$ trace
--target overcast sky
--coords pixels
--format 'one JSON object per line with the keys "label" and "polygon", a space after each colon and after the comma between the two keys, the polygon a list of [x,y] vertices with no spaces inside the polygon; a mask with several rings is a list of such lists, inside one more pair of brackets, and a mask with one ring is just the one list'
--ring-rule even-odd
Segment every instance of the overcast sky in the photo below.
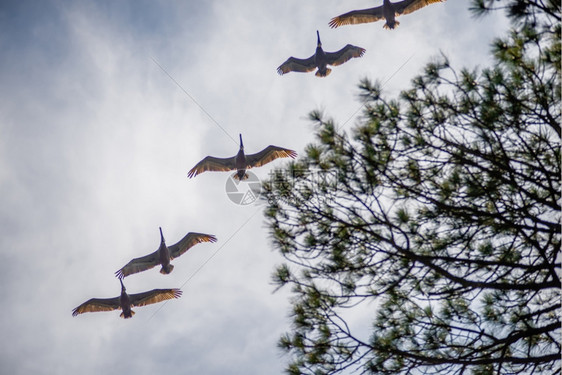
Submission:
{"label": "overcast sky", "polygon": [[[379,5],[380,0],[194,1],[2,1],[0,7],[0,296],[3,305],[0,317],[0,367],[5,374],[110,374],[127,372],[137,374],[279,374],[289,359],[275,347],[279,336],[290,328],[289,290],[274,292],[270,276],[282,259],[272,248],[259,204],[240,206],[231,202],[224,190],[229,173],[206,173],[189,180],[186,172],[205,156],[231,157],[238,151],[238,134],[243,133],[246,152],[255,153],[271,143],[301,152],[313,138],[313,127],[306,117],[311,110],[321,109],[349,130],[358,119],[351,117],[360,106],[357,86],[361,77],[385,81],[385,95],[396,96],[426,63],[443,51],[456,68],[488,65],[489,42],[506,29],[507,22],[499,16],[472,19],[465,0],[449,0],[399,18],[400,26],[394,31],[383,30],[383,22],[329,29],[329,19],[347,11]],[[137,309],[133,319],[122,320],[117,311],[70,316],[72,309],[92,297],[117,297],[121,288],[113,273],[130,260],[158,249],[160,225],[168,244],[175,243],[191,230],[217,235],[218,243],[198,245],[172,263],[176,267],[170,275],[161,275],[157,268],[125,278],[128,292],[135,293],[156,288],[182,287],[181,299]],[[320,32],[325,51],[335,51],[350,43],[367,49],[363,57],[334,68],[326,79],[298,72],[279,77],[275,69],[290,56],[308,58],[316,48],[316,29]],[[284,165],[280,160],[253,171],[260,178],[266,178],[271,167]],[[368,318],[351,324],[369,326]]]}

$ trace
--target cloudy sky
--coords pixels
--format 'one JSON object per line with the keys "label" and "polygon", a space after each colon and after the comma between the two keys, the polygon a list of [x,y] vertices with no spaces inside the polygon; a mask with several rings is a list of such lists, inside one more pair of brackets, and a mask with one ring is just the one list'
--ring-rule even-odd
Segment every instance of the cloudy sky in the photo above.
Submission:
{"label": "cloudy sky", "polygon": [[[4,1],[0,2],[0,291],[2,306],[0,318],[0,366],[5,374],[90,374],[127,372],[139,374],[280,374],[288,359],[275,347],[280,334],[289,329],[289,291],[275,291],[269,277],[281,258],[272,250],[259,204],[242,206],[232,203],[225,192],[228,173],[206,173],[190,180],[185,173],[205,156],[231,157],[238,151],[237,135],[242,132],[246,151],[253,154],[271,143],[301,152],[313,138],[313,127],[306,117],[311,110],[321,109],[348,129],[356,122],[358,83],[362,77],[383,81],[386,95],[395,96],[426,63],[443,51],[456,68],[488,65],[489,41],[507,28],[501,16],[472,19],[465,0],[449,0],[400,18],[401,25],[394,31],[383,30],[381,22],[330,29],[327,21],[340,13],[381,4],[379,0],[195,1]],[[124,279],[129,292],[135,293],[155,288],[182,287],[183,297],[167,303],[138,308],[133,319],[122,320],[117,311],[70,316],[73,308],[92,297],[116,297],[121,289],[113,273],[131,259],[157,250],[160,225],[170,245],[191,231],[215,234],[219,241],[215,244],[199,244],[174,262],[174,272],[163,277],[156,268]],[[313,73],[278,75],[275,69],[290,56],[309,58],[316,46],[316,29],[320,32],[325,51],[336,51],[348,43],[366,48],[365,56],[335,68],[328,78],[316,78]],[[259,178],[267,178],[269,166],[254,170]],[[283,160],[269,164],[282,167]]]}

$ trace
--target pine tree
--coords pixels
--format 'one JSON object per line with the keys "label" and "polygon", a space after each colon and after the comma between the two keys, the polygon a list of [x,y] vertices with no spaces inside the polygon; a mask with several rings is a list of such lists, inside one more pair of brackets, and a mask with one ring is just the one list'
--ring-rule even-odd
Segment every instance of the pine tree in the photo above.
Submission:
{"label": "pine tree", "polygon": [[[363,80],[360,87],[365,106],[363,119],[347,134],[319,112],[311,112],[311,119],[317,124],[316,141],[307,147],[306,154],[283,171],[278,169],[264,185],[264,196],[268,204],[265,214],[274,246],[287,259],[275,272],[274,279],[278,286],[292,285],[292,328],[278,343],[293,359],[286,371],[291,374],[335,374],[357,369],[359,373],[424,374],[464,374],[561,373],[560,191],[560,2],[521,0],[475,0],[471,7],[477,15],[505,7],[512,22],[512,31],[492,45],[494,65],[484,69],[453,69],[444,56],[432,63],[395,99],[384,98],[379,84]],[[370,320],[360,323],[350,318],[356,311]]]}

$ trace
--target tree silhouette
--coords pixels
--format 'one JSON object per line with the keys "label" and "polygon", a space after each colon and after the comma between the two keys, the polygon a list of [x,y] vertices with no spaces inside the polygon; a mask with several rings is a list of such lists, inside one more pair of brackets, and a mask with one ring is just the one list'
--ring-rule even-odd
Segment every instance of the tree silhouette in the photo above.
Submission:
{"label": "tree silhouette", "polygon": [[[309,115],[317,125],[316,142],[306,147],[306,155],[290,165],[288,171],[277,170],[263,185],[268,204],[265,214],[274,246],[287,259],[273,274],[277,286],[292,285],[292,328],[278,342],[291,356],[288,374],[332,374],[354,369],[361,373],[424,374],[469,374],[560,373],[560,287],[560,3],[518,0],[498,1],[477,0],[471,4],[476,15],[505,7],[514,27],[505,38],[495,41],[492,48],[494,66],[484,69],[453,70],[444,56],[429,65],[396,100],[382,97],[380,85],[364,80],[360,85],[364,106],[364,116],[348,135],[317,111]],[[369,316],[368,321],[360,323],[354,316]]]}

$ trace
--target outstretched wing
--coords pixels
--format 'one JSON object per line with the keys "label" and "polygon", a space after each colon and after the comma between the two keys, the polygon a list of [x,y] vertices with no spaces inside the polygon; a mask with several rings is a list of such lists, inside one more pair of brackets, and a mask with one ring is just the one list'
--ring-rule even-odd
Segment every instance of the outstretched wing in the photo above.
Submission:
{"label": "outstretched wing", "polygon": [[169,247],[170,255],[172,259],[176,258],[183,254],[190,248],[195,245],[199,243],[206,242],[217,242],[216,236],[207,234],[190,232],[182,238],[179,242]]}
{"label": "outstretched wing", "polygon": [[116,276],[121,279],[129,275],[147,270],[152,268],[156,266],[160,263],[158,256],[158,250],[143,257],[136,258],[132,260],[119,270],[115,272]]}
{"label": "outstretched wing", "polygon": [[362,57],[365,52],[365,49],[348,44],[343,48],[336,52],[326,52],[327,63],[334,66],[340,65],[346,62],[352,58]]}
{"label": "outstretched wing", "polygon": [[332,28],[336,28],[340,26],[354,24],[368,23],[378,21],[384,19],[383,10],[382,6],[378,6],[378,7],[366,9],[358,10],[354,10],[344,14],[335,17],[330,20],[329,25]]}
{"label": "outstretched wing", "polygon": [[308,72],[312,71],[316,68],[315,57],[314,55],[306,59],[301,59],[293,57],[288,58],[286,61],[277,68],[277,72],[281,75],[285,74],[292,71],[295,72]]}
{"label": "outstretched wing", "polygon": [[143,306],[160,302],[171,299],[178,298],[182,295],[182,291],[178,289],[155,289],[150,291],[134,294],[129,295],[131,305],[136,306]]}
{"label": "outstretched wing", "polygon": [[188,177],[191,178],[196,176],[206,171],[228,171],[236,169],[235,164],[235,157],[227,158],[218,158],[210,156],[207,156],[193,167],[188,173]]}
{"label": "outstretched wing", "polygon": [[406,0],[393,4],[396,14],[407,14],[411,13],[428,5],[439,2],[443,2],[446,0]]}
{"label": "outstretched wing", "polygon": [[246,155],[246,160],[247,168],[258,167],[262,166],[278,158],[282,158],[287,157],[295,158],[298,154],[294,151],[289,149],[282,148],[277,146],[270,145],[261,151],[255,154]]}
{"label": "outstretched wing", "polygon": [[72,313],[73,316],[88,312],[111,311],[116,310],[121,308],[120,303],[119,297],[112,298],[103,299],[99,298],[93,298],[85,302],[74,309]]}

